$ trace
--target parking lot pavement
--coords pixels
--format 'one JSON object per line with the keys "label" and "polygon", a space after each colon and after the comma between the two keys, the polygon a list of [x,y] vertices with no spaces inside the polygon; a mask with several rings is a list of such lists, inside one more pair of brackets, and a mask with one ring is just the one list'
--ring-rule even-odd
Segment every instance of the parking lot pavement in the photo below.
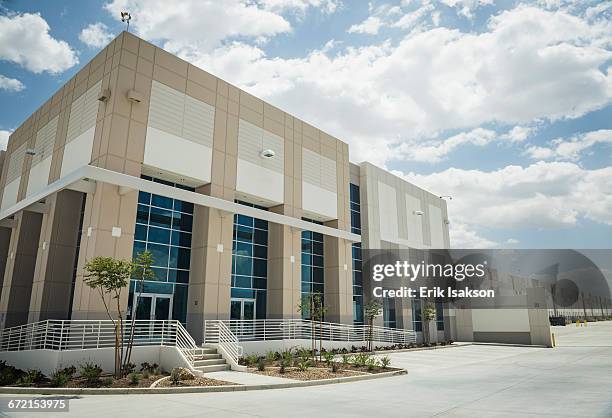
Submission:
{"label": "parking lot pavement", "polygon": [[[107,396],[82,396],[71,401],[71,416],[87,417],[112,416],[182,417],[197,416],[224,417],[258,416],[267,417],[533,417],[612,417],[612,322],[590,324],[585,328],[566,327],[557,329],[559,346],[553,349],[488,345],[472,345],[435,350],[390,354],[392,365],[408,368],[408,375],[367,381],[315,387],[229,393]],[[67,414],[56,414],[63,418]]]}

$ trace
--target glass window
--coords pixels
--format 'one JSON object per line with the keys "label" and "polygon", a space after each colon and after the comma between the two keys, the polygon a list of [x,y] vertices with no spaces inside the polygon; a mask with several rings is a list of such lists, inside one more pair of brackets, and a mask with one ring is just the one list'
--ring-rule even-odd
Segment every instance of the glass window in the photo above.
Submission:
{"label": "glass window", "polygon": [[[362,266],[361,243],[354,243],[352,247],[353,286],[353,301],[354,313],[353,318],[355,324],[363,324],[363,294],[362,271]],[[360,189],[357,185],[350,183],[350,198],[351,232],[361,234],[360,204]]]}
{"label": "glass window", "polygon": [[[185,323],[186,319],[187,299],[187,285],[189,281],[190,255],[193,205],[166,197],[143,192],[139,192],[137,212],[137,223],[135,227],[135,239],[133,249],[134,256],[147,249],[152,253],[154,260],[154,272],[155,276],[152,280],[144,282],[144,292],[174,294],[173,311],[173,319],[177,319]],[[192,188],[163,181],[142,175],[143,179],[180,188],[194,192]],[[133,293],[133,279],[129,289]],[[134,298],[130,294],[129,301]]]}
{"label": "glass window", "polygon": [[[302,231],[301,240],[301,246],[302,250],[301,259],[301,271],[302,295],[313,293],[320,294],[324,305],[324,296],[324,247],[322,234],[306,230]],[[304,220],[318,224],[323,223],[304,218]],[[303,312],[302,315],[305,319],[308,312]]]}
{"label": "glass window", "polygon": [[[268,221],[237,214],[234,217],[234,226],[232,248],[232,279],[231,298],[246,298],[255,299],[255,319],[266,319],[267,264],[268,230]],[[241,201],[235,201],[241,204],[263,210],[268,209]]]}

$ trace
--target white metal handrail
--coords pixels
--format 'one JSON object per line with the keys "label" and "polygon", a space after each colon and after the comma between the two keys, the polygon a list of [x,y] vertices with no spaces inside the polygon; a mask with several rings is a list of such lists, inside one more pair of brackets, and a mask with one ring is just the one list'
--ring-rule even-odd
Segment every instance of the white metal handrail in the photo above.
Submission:
{"label": "white metal handrail", "polygon": [[217,329],[218,343],[219,347],[228,355],[235,364],[238,364],[238,359],[243,356],[243,351],[242,346],[239,345],[239,341],[235,334],[226,326],[227,325],[220,321],[215,324]]}
{"label": "white metal handrail", "polygon": [[237,342],[248,341],[307,339],[314,337],[329,341],[363,342],[369,339],[370,330],[372,331],[372,340],[381,342],[399,344],[416,343],[416,333],[411,330],[375,326],[371,328],[367,325],[356,325],[325,322],[321,323],[314,321],[299,319],[263,319],[261,320],[206,320],[204,324],[204,337],[205,343],[219,343],[223,337],[220,334],[221,324],[230,331],[236,338]]}
{"label": "white metal handrail", "polygon": [[[115,324],[109,320],[47,320],[4,329],[0,333],[0,351],[19,351],[39,349],[45,349],[62,351],[67,350],[105,348],[115,346]],[[133,346],[148,346],[153,345],[176,346],[192,365],[194,361],[194,350],[198,348],[193,339],[178,320],[135,320]],[[132,324],[126,320],[123,324],[122,336],[124,345],[127,345]]]}

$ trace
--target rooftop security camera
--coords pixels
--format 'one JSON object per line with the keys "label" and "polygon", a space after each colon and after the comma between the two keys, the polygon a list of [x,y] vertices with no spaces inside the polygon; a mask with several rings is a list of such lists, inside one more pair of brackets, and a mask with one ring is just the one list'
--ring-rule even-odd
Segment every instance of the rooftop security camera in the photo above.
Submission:
{"label": "rooftop security camera", "polygon": [[260,156],[263,158],[273,158],[276,154],[274,150],[270,149],[265,149],[260,152]]}

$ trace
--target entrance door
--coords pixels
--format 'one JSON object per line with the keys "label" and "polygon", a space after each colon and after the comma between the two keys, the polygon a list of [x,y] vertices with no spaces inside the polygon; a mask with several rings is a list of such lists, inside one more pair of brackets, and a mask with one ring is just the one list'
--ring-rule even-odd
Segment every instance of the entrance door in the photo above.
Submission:
{"label": "entrance door", "polygon": [[244,337],[254,336],[254,325],[252,321],[255,319],[255,299],[231,299],[230,315],[230,319],[237,322],[230,323],[231,328],[234,333]]}
{"label": "entrance door", "polygon": [[135,310],[136,320],[171,320],[172,295],[164,294],[144,294],[136,295],[136,301]]}

